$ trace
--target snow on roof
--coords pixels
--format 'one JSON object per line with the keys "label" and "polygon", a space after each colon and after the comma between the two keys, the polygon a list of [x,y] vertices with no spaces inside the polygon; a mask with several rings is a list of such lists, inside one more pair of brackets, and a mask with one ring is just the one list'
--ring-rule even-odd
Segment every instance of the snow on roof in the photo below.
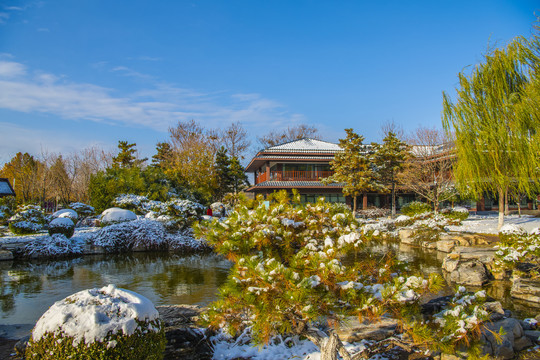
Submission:
{"label": "snow on roof", "polygon": [[0,195],[15,195],[13,192],[7,179],[0,179]]}
{"label": "snow on roof", "polygon": [[308,138],[301,138],[303,139],[296,140],[273,146],[269,147],[264,150],[266,152],[337,152],[342,151],[341,147],[337,144],[320,140]]}

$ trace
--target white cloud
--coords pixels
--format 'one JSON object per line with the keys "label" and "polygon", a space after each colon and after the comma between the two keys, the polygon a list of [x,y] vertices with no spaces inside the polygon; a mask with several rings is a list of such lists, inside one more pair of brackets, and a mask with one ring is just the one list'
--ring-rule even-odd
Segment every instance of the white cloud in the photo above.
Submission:
{"label": "white cloud", "polygon": [[[193,119],[211,127],[223,127],[235,121],[241,121],[249,128],[285,127],[303,120],[303,115],[291,114],[282,104],[255,94],[206,93],[180,88],[167,84],[157,84],[148,89],[141,89],[131,94],[117,95],[117,91],[92,84],[70,82],[53,74],[28,71],[24,65],[11,61],[0,61],[0,108],[27,113],[43,113],[71,120],[84,120],[129,126],[148,127],[162,132],[179,122]],[[125,67],[116,67],[114,71],[130,73],[131,69]]]}
{"label": "white cloud", "polygon": [[17,77],[24,75],[26,72],[26,67],[20,63],[8,61],[0,61],[0,77],[4,77],[8,78]]}

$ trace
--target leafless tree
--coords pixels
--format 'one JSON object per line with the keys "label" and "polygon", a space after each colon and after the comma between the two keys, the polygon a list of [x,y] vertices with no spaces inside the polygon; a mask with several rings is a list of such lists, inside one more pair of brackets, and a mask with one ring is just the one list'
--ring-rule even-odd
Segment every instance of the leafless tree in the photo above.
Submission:
{"label": "leafless tree", "polygon": [[404,187],[413,191],[433,204],[434,210],[437,214],[441,202],[452,198],[457,194],[454,185],[452,173],[452,168],[454,160],[454,156],[452,142],[441,130],[419,127],[412,135],[408,137],[407,141],[411,147],[411,152],[412,156],[408,162],[405,170],[401,176]]}
{"label": "leafless tree", "polygon": [[233,123],[227,128],[222,131],[221,135],[221,139],[224,147],[227,149],[229,156],[239,158],[237,159],[242,159],[245,157],[243,155],[248,148],[251,144],[246,131],[242,126],[239,121]]}
{"label": "leafless tree", "polygon": [[299,125],[286,128],[288,129],[277,131],[272,131],[265,135],[257,138],[258,141],[264,148],[277,145],[283,143],[307,137],[317,139],[319,139],[318,128],[304,124]]}

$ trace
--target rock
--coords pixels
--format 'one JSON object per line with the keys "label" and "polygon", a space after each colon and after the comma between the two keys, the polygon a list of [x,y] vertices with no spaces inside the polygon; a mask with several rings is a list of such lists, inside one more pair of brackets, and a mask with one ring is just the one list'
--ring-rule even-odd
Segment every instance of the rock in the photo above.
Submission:
{"label": "rock", "polygon": [[85,244],[84,247],[83,253],[88,254],[105,254],[106,252],[104,248],[103,247],[90,244]]}
{"label": "rock", "polygon": [[439,297],[431,300],[426,303],[421,305],[423,315],[424,314],[429,315],[433,315],[440,312],[441,311],[452,301],[453,295],[449,295],[447,296]]}
{"label": "rock", "polygon": [[197,305],[168,305],[164,306],[157,306],[156,308],[160,314],[160,318],[165,322],[165,326],[177,326],[194,324],[198,319],[199,315],[205,310],[205,308]]}
{"label": "rock", "polygon": [[[513,318],[507,318],[495,322],[486,324],[486,328],[482,335],[482,339],[485,343],[483,349],[486,354],[502,359],[512,359],[515,355],[515,353],[533,345],[532,342],[525,334],[518,320]],[[498,333],[501,328],[505,334],[501,336],[501,341],[497,341],[493,333]]]}
{"label": "rock", "polygon": [[490,321],[497,321],[502,320],[505,316],[505,311],[502,306],[502,304],[498,301],[494,301],[490,302],[486,302],[484,305],[487,312],[490,313]]}
{"label": "rock", "polygon": [[14,348],[14,350],[17,356],[21,357],[25,357],[24,356],[28,342],[30,339],[30,335],[27,335],[19,340],[15,345]]}
{"label": "rock", "polygon": [[449,260],[445,259],[443,263],[443,269],[447,272],[445,278],[452,283],[463,285],[477,286],[481,286],[489,281],[489,274],[484,264],[476,260],[460,261],[462,260]]}
{"label": "rock", "polygon": [[453,240],[440,240],[436,242],[436,246],[437,250],[442,252],[449,253],[454,249],[455,245],[455,241]]}
{"label": "rock", "polygon": [[9,260],[13,260],[14,257],[12,252],[8,250],[0,250],[0,261]]}
{"label": "rock", "polygon": [[540,281],[520,278],[516,278],[512,280],[511,297],[531,302],[540,303]]}
{"label": "rock", "polygon": [[347,342],[357,342],[361,340],[370,340],[379,341],[387,338],[393,335],[397,326],[397,321],[393,319],[385,318],[375,323],[371,323],[366,321],[360,323],[356,317],[350,317],[345,325],[341,326],[336,332],[340,339]]}
{"label": "rock", "polygon": [[437,249],[437,245],[436,242],[428,241],[423,241],[421,245],[423,246],[421,247],[428,249],[433,250]]}
{"label": "rock", "polygon": [[524,330],[524,332],[525,336],[535,343],[540,343],[540,331],[536,330]]}
{"label": "rock", "polygon": [[196,305],[172,305],[170,306],[158,306],[157,309],[165,325],[165,333],[167,341],[164,357],[166,359],[203,360],[212,359],[213,353],[212,346],[208,339],[211,334],[204,331],[196,327],[195,323],[204,308]]}
{"label": "rock", "polygon": [[415,244],[415,240],[413,234],[414,234],[414,230],[410,229],[401,229],[398,231],[398,235],[401,242],[407,244]]}

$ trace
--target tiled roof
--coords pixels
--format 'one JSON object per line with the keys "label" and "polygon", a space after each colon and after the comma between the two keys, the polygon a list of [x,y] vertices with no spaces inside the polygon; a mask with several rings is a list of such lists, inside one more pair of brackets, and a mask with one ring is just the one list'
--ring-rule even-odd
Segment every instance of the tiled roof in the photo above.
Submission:
{"label": "tiled roof", "polygon": [[325,155],[309,156],[310,155],[304,156],[296,156],[282,155],[262,154],[262,155],[255,157],[260,159],[264,158],[279,160],[333,160],[334,156],[334,154]]}
{"label": "tiled roof", "polygon": [[292,141],[281,144],[267,148],[262,151],[267,152],[329,152],[333,153],[343,151],[338,144],[333,143],[315,139],[305,138],[300,139]]}
{"label": "tiled roof", "polygon": [[342,183],[336,183],[324,184],[318,181],[266,181],[255,185],[252,187],[277,187],[281,188],[285,187],[289,188],[300,187],[315,187],[313,188],[322,187],[342,187],[346,184]]}
{"label": "tiled roof", "polygon": [[7,179],[0,179],[0,196],[13,195],[15,195]]}

